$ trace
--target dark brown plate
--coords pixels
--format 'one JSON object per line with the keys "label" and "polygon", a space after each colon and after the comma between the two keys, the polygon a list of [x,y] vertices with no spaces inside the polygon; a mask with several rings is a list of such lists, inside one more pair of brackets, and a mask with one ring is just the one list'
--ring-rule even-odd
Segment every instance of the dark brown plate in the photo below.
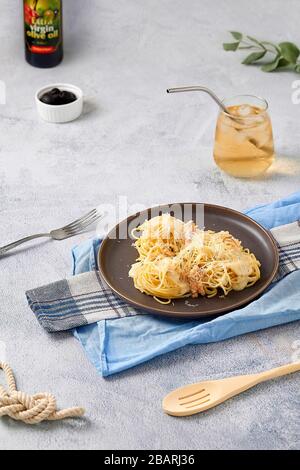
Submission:
{"label": "dark brown plate", "polygon": [[[112,291],[131,305],[146,311],[164,316],[186,318],[199,318],[209,316],[215,316],[244,306],[259,296],[271,283],[278,269],[279,258],[276,244],[271,234],[252,219],[237,211],[225,207],[207,204],[190,203],[191,211],[191,218],[198,223],[199,228],[210,229],[216,231],[227,230],[235,237],[241,240],[243,246],[249,248],[261,263],[261,277],[255,285],[242,291],[232,291],[225,297],[204,298],[200,297],[195,299],[189,298],[173,300],[171,304],[163,305],[157,302],[153,297],[142,293],[135,288],[132,280],[128,275],[129,269],[137,257],[137,252],[133,245],[133,240],[129,237],[125,238],[127,233],[147,219],[159,213],[170,213],[170,206],[174,207],[175,205],[166,205],[146,210],[138,213],[121,222],[108,235],[102,243],[99,252],[98,264],[101,275]],[[202,211],[204,224],[199,224],[198,214]],[[182,203],[175,206],[182,208],[187,206]]]}

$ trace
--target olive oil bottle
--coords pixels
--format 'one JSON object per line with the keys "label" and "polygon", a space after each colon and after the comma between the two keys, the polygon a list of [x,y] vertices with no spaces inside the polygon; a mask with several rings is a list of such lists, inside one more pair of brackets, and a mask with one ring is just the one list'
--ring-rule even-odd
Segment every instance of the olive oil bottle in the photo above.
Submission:
{"label": "olive oil bottle", "polygon": [[24,6],[25,47],[26,60],[33,66],[42,68],[53,67],[59,64],[63,57],[62,0],[23,0]]}

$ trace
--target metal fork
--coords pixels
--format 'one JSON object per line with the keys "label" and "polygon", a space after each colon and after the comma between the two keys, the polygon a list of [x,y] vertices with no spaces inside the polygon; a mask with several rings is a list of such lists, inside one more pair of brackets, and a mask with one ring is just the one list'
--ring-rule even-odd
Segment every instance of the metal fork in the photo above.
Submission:
{"label": "metal fork", "polygon": [[0,257],[6,253],[16,247],[22,244],[30,241],[37,238],[47,237],[56,240],[63,240],[81,233],[85,229],[90,225],[103,217],[103,213],[99,213],[98,209],[94,209],[82,217],[67,225],[61,228],[53,230],[48,233],[42,233],[29,236],[4,246],[0,248]]}

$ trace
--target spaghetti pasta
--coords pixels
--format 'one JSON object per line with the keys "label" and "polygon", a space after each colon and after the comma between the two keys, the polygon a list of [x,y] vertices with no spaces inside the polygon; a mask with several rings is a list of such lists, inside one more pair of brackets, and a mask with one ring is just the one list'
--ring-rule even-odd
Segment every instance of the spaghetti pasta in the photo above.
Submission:
{"label": "spaghetti pasta", "polygon": [[134,245],[139,255],[136,261],[131,267],[128,275],[133,279],[135,287],[142,292],[153,296],[156,300],[163,299],[167,300],[193,296],[194,297],[203,296],[212,297],[220,293],[225,296],[232,290],[239,291],[251,286],[260,278],[260,263],[252,253],[227,231],[216,232],[209,230],[201,230],[192,222],[185,223],[167,214],[148,219],[134,231],[133,235],[136,239]]}

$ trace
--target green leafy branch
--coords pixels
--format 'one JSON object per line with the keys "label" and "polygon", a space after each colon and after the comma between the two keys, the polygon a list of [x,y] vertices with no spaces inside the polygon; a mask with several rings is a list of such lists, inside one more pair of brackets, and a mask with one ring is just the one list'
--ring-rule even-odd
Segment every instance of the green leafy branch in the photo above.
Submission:
{"label": "green leafy branch", "polygon": [[299,60],[300,50],[293,42],[282,42],[277,44],[267,41],[260,41],[250,36],[234,31],[230,31],[230,33],[236,41],[229,43],[223,43],[223,47],[225,51],[249,50],[250,54],[246,56],[242,63],[248,65],[256,63],[266,56],[271,60],[265,61],[261,68],[264,72],[272,72],[278,69],[288,68],[300,74],[300,64]]}

